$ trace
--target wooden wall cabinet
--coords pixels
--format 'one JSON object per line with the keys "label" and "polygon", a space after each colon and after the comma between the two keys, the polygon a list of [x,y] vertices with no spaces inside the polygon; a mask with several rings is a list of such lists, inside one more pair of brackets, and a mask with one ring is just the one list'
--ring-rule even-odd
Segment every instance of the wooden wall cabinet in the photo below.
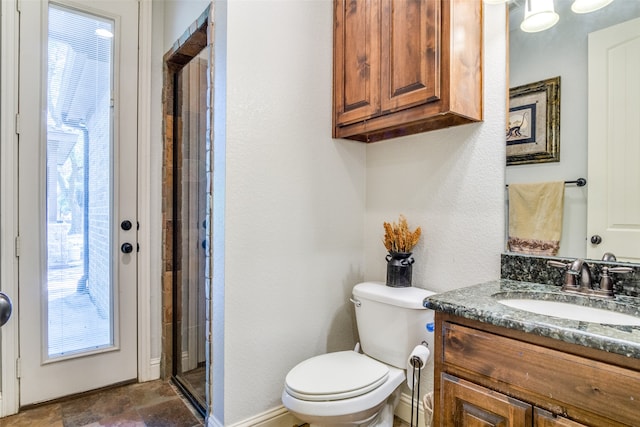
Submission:
{"label": "wooden wall cabinet", "polygon": [[482,0],[334,0],[334,64],[333,137],[372,142],[482,120]]}
{"label": "wooden wall cabinet", "polygon": [[434,426],[452,427],[489,426],[529,427],[632,426],[640,423],[640,361],[622,356],[559,341],[494,326],[437,312],[435,345]]}

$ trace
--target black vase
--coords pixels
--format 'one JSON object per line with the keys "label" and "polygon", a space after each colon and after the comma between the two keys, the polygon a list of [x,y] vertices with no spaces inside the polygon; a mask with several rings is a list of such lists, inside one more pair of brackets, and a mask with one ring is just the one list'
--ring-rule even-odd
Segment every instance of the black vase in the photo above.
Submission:
{"label": "black vase", "polygon": [[398,252],[390,251],[386,257],[387,263],[387,270],[386,285],[392,287],[410,287],[412,278],[412,265],[415,261],[412,256],[412,252]]}

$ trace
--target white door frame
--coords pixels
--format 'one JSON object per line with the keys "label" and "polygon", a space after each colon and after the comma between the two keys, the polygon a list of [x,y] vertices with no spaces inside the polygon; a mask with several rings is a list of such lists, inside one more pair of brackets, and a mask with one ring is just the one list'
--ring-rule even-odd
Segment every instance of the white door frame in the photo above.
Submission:
{"label": "white door frame", "polygon": [[[18,229],[17,196],[17,148],[16,119],[18,100],[18,45],[19,17],[15,1],[1,1],[0,5],[1,11],[0,35],[2,56],[0,63],[0,123],[1,140],[0,149],[0,287],[13,301],[17,301],[18,289],[18,266],[15,254],[15,238]],[[19,307],[14,305],[12,317],[3,327],[0,335],[2,375],[0,411],[0,417],[18,412],[19,394],[16,363],[19,352],[18,329]]]}
{"label": "white door frame", "polygon": [[[159,368],[156,361],[152,360],[151,335],[151,284],[153,277],[151,251],[152,245],[162,244],[160,240],[152,238],[151,228],[157,221],[152,211],[155,196],[151,191],[150,173],[152,168],[150,135],[151,117],[151,92],[152,0],[139,0],[140,15],[139,30],[139,79],[138,134],[139,139],[138,152],[138,216],[140,224],[138,235],[141,250],[138,256],[138,374],[138,381],[146,381],[159,378]],[[18,300],[18,273],[16,253],[16,238],[18,230],[17,193],[17,139],[18,125],[16,117],[18,109],[18,60],[19,0],[3,0],[0,4],[1,11],[0,34],[2,57],[0,64],[0,90],[3,95],[0,99],[0,134],[2,142],[0,147],[0,287],[14,302]],[[17,378],[19,349],[19,306],[14,303],[14,311],[8,323],[4,325],[0,334],[0,358],[2,376],[0,398],[0,418],[17,413],[19,408],[19,382]]]}
{"label": "white door frame", "polygon": [[[139,32],[138,85],[138,216],[140,227],[138,234],[138,241],[141,249],[138,255],[138,379],[142,382],[160,378],[160,358],[152,359],[151,336],[151,321],[160,322],[160,318],[152,319],[153,312],[151,309],[152,283],[156,284],[156,295],[160,295],[159,287],[161,282],[160,273],[151,269],[153,265],[159,271],[160,258],[155,264],[152,259],[152,248],[157,247],[158,259],[160,252],[161,238],[157,237],[162,235],[161,230],[151,230],[158,224],[160,197],[152,192],[151,178],[152,170],[151,117],[152,113],[151,102],[152,93],[151,86],[152,64],[152,0],[139,0]],[[156,312],[159,316],[161,308],[160,298],[156,298],[158,302]],[[158,208],[154,215],[153,209],[157,204]],[[158,347],[157,354],[161,353]]]}

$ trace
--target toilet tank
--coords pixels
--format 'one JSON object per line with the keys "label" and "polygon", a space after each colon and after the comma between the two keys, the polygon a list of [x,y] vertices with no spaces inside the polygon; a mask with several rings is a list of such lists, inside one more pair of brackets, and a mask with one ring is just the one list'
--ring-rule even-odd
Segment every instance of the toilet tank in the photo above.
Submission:
{"label": "toilet tank", "polygon": [[402,288],[390,287],[381,282],[365,282],[356,285],[352,290],[355,308],[357,324],[361,348],[364,353],[373,358],[401,369],[406,369],[408,357],[415,346],[425,341],[432,353],[434,349],[434,311],[423,307],[423,299],[436,293],[415,287],[406,287]]}

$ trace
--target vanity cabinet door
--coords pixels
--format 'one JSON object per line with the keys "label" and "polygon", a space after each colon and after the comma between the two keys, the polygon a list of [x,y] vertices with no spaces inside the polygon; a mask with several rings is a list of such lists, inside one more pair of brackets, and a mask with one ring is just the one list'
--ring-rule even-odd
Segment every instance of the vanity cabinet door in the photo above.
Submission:
{"label": "vanity cabinet door", "polygon": [[560,416],[557,416],[549,412],[539,408],[534,408],[534,426],[537,427],[587,427],[586,425],[576,422]]}
{"label": "vanity cabinet door", "polygon": [[441,387],[442,399],[440,399],[441,409],[441,425],[453,427],[499,426],[510,427],[529,427],[533,425],[532,416],[532,406],[528,404],[489,389],[447,374],[443,373],[441,377]]}

